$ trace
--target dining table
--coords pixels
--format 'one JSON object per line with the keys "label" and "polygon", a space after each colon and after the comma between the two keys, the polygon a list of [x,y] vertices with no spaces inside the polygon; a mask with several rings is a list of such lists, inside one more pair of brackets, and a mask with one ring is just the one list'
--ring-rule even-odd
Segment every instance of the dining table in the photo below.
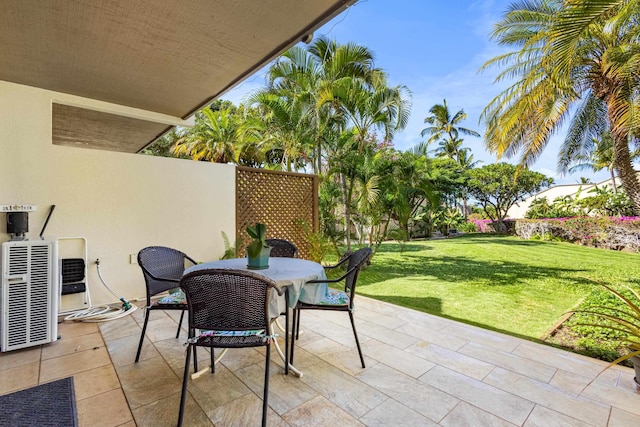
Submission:
{"label": "dining table", "polygon": [[[277,322],[278,317],[288,309],[294,309],[299,301],[315,304],[323,300],[328,292],[328,284],[323,282],[307,284],[308,281],[326,279],[324,267],[320,264],[312,261],[296,258],[270,257],[267,269],[250,269],[247,264],[247,258],[236,258],[200,263],[185,270],[185,274],[202,269],[229,269],[250,271],[268,278],[274,281],[279,292],[272,292],[269,305],[269,312],[272,320],[270,333],[273,333],[273,325],[277,324],[286,334],[290,332],[280,326]],[[287,359],[276,340],[274,340],[276,350],[285,363]],[[288,367],[298,378],[304,374],[289,363]],[[207,368],[191,375],[194,379],[202,373],[206,372]],[[214,362],[215,364],[224,355],[223,351]]]}

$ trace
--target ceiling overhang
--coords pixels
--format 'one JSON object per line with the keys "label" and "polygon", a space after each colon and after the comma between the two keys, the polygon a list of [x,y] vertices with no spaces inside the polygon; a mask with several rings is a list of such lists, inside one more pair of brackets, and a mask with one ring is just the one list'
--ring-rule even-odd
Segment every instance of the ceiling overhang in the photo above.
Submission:
{"label": "ceiling overhang", "polygon": [[[264,66],[357,0],[125,0],[119,1],[89,0],[10,0],[3,3],[0,19],[0,80],[36,87],[84,98],[185,119]],[[53,104],[54,142],[128,152],[137,152],[174,125],[167,121],[151,121],[134,117],[116,118],[112,113],[84,111],[80,107]],[[75,142],[76,129],[82,129]]]}

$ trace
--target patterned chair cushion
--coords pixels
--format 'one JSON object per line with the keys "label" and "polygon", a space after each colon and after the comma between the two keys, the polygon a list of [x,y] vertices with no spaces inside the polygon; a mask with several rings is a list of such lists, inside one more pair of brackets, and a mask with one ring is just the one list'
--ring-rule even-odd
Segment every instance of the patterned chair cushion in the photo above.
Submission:
{"label": "patterned chair cushion", "polygon": [[325,295],[322,301],[319,302],[318,305],[323,305],[344,306],[349,305],[350,298],[344,291],[332,289],[328,289],[328,291]]}
{"label": "patterned chair cushion", "polygon": [[161,298],[154,303],[157,305],[173,305],[182,304],[186,305],[186,297],[184,293],[180,290],[176,292],[162,298]]}

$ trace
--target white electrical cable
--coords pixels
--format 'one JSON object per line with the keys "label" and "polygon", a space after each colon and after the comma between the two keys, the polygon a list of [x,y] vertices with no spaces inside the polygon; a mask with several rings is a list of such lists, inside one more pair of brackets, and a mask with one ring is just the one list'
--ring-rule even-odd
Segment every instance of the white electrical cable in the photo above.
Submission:
{"label": "white electrical cable", "polygon": [[99,259],[96,259],[96,266],[99,279],[106,288],[112,294],[123,303],[119,306],[115,304],[88,307],[88,309],[77,311],[64,318],[64,320],[90,322],[101,322],[113,320],[129,315],[138,309],[138,307],[117,294],[109,287],[102,277],[99,268]]}

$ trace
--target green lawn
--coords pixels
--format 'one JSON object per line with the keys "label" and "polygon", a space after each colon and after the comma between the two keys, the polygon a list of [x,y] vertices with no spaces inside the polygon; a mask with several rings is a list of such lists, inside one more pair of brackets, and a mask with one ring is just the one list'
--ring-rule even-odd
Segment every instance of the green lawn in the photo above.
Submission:
{"label": "green lawn", "polygon": [[398,243],[384,243],[372,261],[372,265],[360,274],[357,293],[363,295],[486,328],[530,339],[538,339],[556,323],[564,313],[577,305],[593,289],[593,280],[614,284],[636,282],[640,276],[640,254],[623,253],[579,246],[567,243],[522,240],[516,237],[473,234],[450,239],[408,242],[402,254]]}

